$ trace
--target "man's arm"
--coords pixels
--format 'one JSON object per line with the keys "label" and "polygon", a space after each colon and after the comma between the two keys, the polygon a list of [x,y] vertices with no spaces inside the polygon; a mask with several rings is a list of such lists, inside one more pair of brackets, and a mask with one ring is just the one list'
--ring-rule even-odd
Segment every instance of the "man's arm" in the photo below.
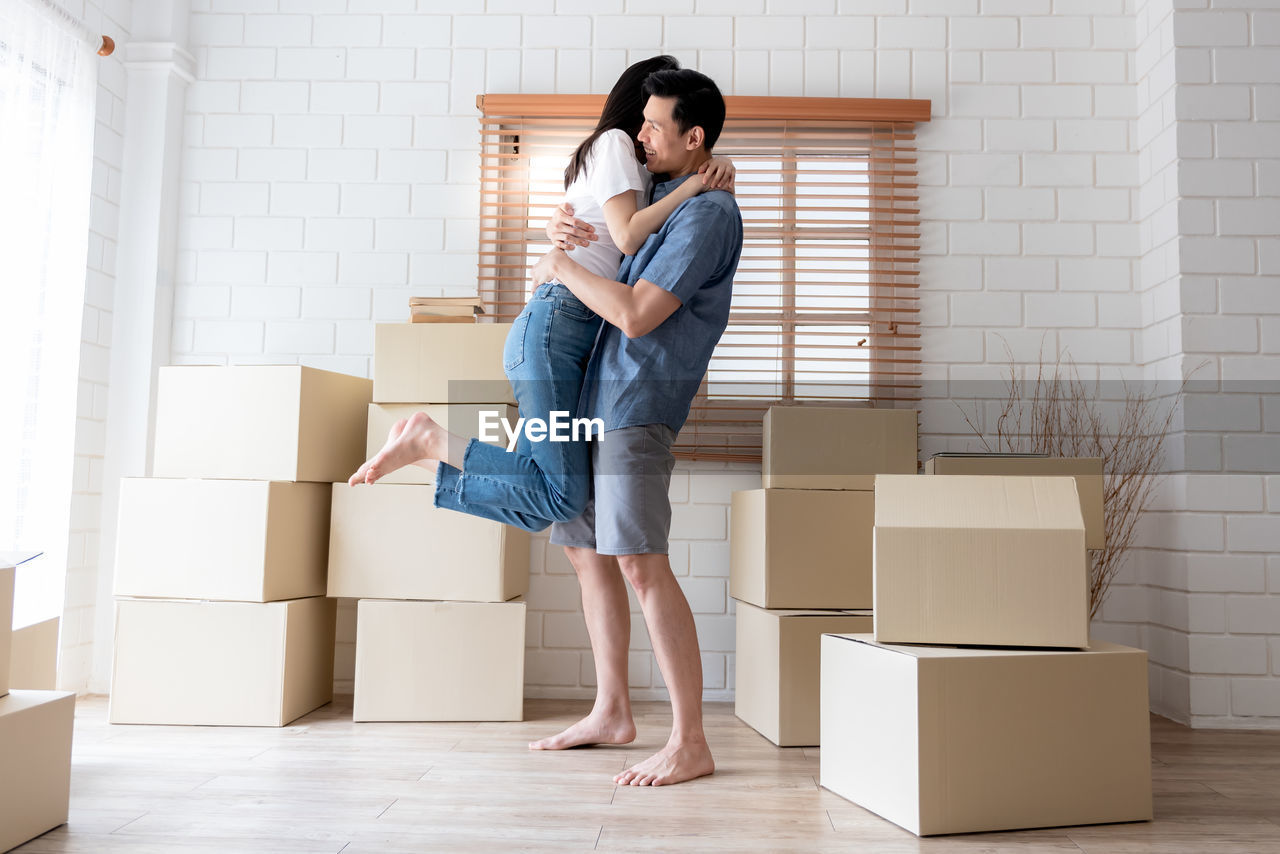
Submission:
{"label": "man's arm", "polygon": [[533,281],[537,284],[554,279],[566,285],[582,302],[629,338],[642,337],[655,329],[681,306],[680,298],[659,286],[642,278],[633,287],[592,273],[571,259],[561,249],[553,249],[534,266]]}

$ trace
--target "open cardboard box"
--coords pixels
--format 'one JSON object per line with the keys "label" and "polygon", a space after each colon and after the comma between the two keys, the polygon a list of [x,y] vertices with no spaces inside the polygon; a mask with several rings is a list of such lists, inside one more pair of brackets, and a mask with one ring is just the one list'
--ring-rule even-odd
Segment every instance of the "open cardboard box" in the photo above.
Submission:
{"label": "open cardboard box", "polygon": [[883,642],[1031,646],[1081,648],[1089,646],[1089,568],[1084,543],[1084,530],[1074,480],[1064,477],[1016,477],[959,475],[946,477],[880,475],[876,481],[874,547],[874,606],[876,639]]}

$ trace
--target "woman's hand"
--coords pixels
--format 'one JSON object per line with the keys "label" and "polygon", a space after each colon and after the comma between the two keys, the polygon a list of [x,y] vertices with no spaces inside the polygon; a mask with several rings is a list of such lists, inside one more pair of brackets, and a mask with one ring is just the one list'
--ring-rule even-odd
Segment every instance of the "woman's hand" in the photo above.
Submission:
{"label": "woman's hand", "polygon": [[730,159],[720,157],[714,157],[700,166],[698,170],[704,189],[719,189],[734,192],[735,184],[736,168]]}
{"label": "woman's hand", "polygon": [[557,262],[566,257],[563,249],[553,248],[536,263],[531,271],[531,281],[534,287],[558,279],[555,271]]}
{"label": "woman's hand", "polygon": [[546,227],[546,233],[556,248],[569,252],[576,246],[587,246],[590,242],[598,239],[594,227],[583,221],[573,218],[573,207],[567,203],[563,203],[554,209]]}

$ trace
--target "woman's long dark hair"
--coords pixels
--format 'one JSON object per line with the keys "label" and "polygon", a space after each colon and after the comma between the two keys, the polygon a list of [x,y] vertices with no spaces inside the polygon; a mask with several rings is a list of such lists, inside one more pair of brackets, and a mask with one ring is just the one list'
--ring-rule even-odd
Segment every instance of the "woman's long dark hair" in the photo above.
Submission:
{"label": "woman's long dark hair", "polygon": [[[680,69],[679,63],[673,56],[661,55],[634,63],[624,71],[615,84],[606,101],[599,121],[595,129],[578,147],[573,154],[565,171],[565,189],[584,171],[589,153],[593,145],[602,133],[615,128],[624,130],[634,143],[643,124],[643,108],[647,97],[643,91],[644,80],[655,71]],[[641,156],[637,149],[637,160]]]}

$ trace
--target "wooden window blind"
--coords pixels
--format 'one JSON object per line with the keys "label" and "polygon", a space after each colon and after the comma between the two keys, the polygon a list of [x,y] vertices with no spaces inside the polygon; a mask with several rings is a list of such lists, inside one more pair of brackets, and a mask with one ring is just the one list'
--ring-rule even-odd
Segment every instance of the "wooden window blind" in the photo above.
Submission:
{"label": "wooden window blind", "polygon": [[[917,300],[919,237],[915,123],[929,120],[929,100],[904,100],[727,96],[727,122],[713,153],[731,158],[737,167],[736,196],[744,224],[744,247],[734,283],[731,317],[673,451],[688,458],[759,461],[763,413],[775,403],[891,407],[919,401],[919,333]],[[544,225],[563,194],[563,169],[573,148],[592,130],[604,103],[604,95],[482,95],[476,100],[481,113],[481,200],[479,290],[492,320],[514,319],[530,294],[529,269],[548,248]]]}

